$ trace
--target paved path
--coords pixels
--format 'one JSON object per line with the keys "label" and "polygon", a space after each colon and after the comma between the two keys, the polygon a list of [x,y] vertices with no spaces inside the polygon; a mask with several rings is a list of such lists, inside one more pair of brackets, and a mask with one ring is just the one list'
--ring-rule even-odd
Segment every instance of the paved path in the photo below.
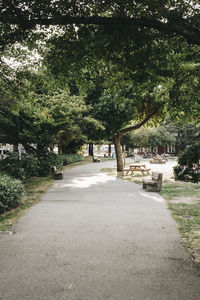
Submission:
{"label": "paved path", "polygon": [[112,162],[81,166],[65,171],[65,180],[56,182],[48,191],[41,202],[31,208],[19,221],[16,227],[16,235],[0,237],[0,300],[7,300],[130,300],[153,300],[200,299],[200,276],[191,259],[180,244],[175,224],[163,200],[159,195],[142,191],[141,186],[99,173],[100,168],[110,166]]}

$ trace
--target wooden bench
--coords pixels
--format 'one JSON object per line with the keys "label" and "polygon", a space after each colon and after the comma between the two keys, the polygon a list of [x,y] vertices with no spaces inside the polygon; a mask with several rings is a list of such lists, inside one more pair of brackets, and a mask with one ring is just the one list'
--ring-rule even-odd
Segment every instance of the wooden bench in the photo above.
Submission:
{"label": "wooden bench", "polygon": [[93,162],[100,162],[100,160],[97,156],[93,156]]}
{"label": "wooden bench", "polygon": [[144,173],[149,174],[150,170],[151,169],[147,169],[145,165],[130,165],[130,167],[129,168],[125,168],[124,171],[124,175],[128,175],[130,171],[131,175],[132,174],[135,172],[140,172],[144,175],[146,174]]}
{"label": "wooden bench", "polygon": [[52,171],[52,175],[53,179],[54,179],[58,180],[63,179],[64,175],[63,177],[63,171],[61,170],[57,170],[56,166],[53,166]]}
{"label": "wooden bench", "polygon": [[152,180],[147,180],[143,179],[143,189],[146,189],[148,191],[159,192],[161,190],[162,186],[162,180],[163,174],[161,173],[156,172],[152,172]]}

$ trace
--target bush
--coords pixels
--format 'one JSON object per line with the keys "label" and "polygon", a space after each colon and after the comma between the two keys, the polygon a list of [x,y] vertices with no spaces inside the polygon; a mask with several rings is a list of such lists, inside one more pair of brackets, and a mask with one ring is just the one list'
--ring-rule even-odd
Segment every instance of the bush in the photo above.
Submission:
{"label": "bush", "polygon": [[200,167],[199,165],[200,155],[200,143],[196,143],[196,144],[190,146],[186,148],[184,152],[179,156],[178,161],[179,165],[174,167],[174,170],[175,180],[190,181],[194,183],[198,183],[199,179],[199,173],[196,172],[196,169]]}
{"label": "bush", "polygon": [[196,143],[190,146],[186,146],[188,147],[182,153],[179,157],[178,159],[178,163],[183,166],[187,165],[198,164],[198,163],[200,159],[200,143]]}
{"label": "bush", "polygon": [[69,164],[75,162],[83,160],[83,156],[82,156],[78,154],[61,154],[63,155],[58,155],[58,156],[62,161],[62,163],[64,166]]}
{"label": "bush", "polygon": [[14,208],[18,206],[20,202],[22,196],[24,192],[24,187],[20,180],[18,180],[14,179],[9,176],[4,174],[0,174],[1,179],[0,182],[0,213],[2,213],[9,210]]}
{"label": "bush", "polygon": [[22,168],[21,160],[20,162],[18,155],[15,153],[9,153],[6,158],[0,161],[0,168],[1,172],[5,172],[6,173],[12,177],[19,179],[23,182],[25,182],[26,178],[25,170],[23,166]]}
{"label": "bush", "polygon": [[57,166],[55,167],[60,168],[63,164],[63,160],[58,155],[48,152],[50,153],[45,154],[42,156],[38,157],[39,175],[40,176],[45,176],[51,173],[52,169],[53,166]]}
{"label": "bush", "polygon": [[38,176],[39,174],[39,168],[38,159],[32,155],[23,156],[20,160],[17,153],[10,153],[6,158],[0,161],[0,169],[1,171],[6,173],[11,176],[24,182],[32,176]]}
{"label": "bush", "polygon": [[51,173],[53,165],[60,169],[61,166],[69,164],[83,159],[82,155],[75,154],[71,154],[57,155],[49,152],[39,156],[30,155],[22,156],[20,160],[18,154],[14,153],[10,153],[6,158],[0,161],[0,171],[3,172],[12,177],[20,180],[24,183],[31,177],[45,176]]}
{"label": "bush", "polygon": [[22,181],[22,182],[26,182],[30,177],[35,177],[44,176],[49,175],[53,166],[59,167],[58,168],[62,166],[62,159],[57,156],[57,155],[52,153],[48,153],[44,155],[39,157],[32,155],[21,156],[21,160],[18,155],[19,154],[14,153],[10,153],[5,159],[0,161],[0,168],[1,172],[4,172],[12,177],[13,177]]}

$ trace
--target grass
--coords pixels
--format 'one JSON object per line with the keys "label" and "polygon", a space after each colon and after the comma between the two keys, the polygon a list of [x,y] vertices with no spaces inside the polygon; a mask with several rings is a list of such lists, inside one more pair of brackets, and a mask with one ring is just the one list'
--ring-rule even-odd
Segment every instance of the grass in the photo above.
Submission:
{"label": "grass", "polygon": [[178,198],[181,200],[181,198],[190,197],[188,198],[194,199],[199,198],[200,200],[200,185],[191,183],[189,182],[180,182],[176,181],[174,182],[164,182],[162,190],[160,194],[164,196],[167,200],[172,200]]}
{"label": "grass", "polygon": [[[25,194],[22,199],[20,206],[3,214],[0,215],[0,231],[12,231],[12,227],[17,221],[26,211],[29,208],[40,201],[41,198],[46,191],[48,187],[54,183],[54,180],[50,177],[52,176],[48,176],[44,177],[39,177],[31,178],[30,181],[25,184]],[[76,166],[80,165],[84,165],[89,163],[92,161],[91,157],[87,157],[82,161],[76,162],[66,166],[64,166],[64,169],[69,169]]]}
{"label": "grass", "polygon": [[167,201],[169,209],[171,210],[173,216],[177,223],[182,242],[183,244],[189,251],[198,265],[200,266],[200,185],[184,182],[164,182],[162,190],[160,193]]}
{"label": "grass", "polygon": [[20,206],[12,210],[0,215],[0,231],[12,231],[12,227],[20,217],[24,214],[27,209],[38,202],[43,194],[47,189],[54,181],[52,180],[50,176],[46,177],[32,178],[31,179],[25,186],[25,194],[22,199]]}

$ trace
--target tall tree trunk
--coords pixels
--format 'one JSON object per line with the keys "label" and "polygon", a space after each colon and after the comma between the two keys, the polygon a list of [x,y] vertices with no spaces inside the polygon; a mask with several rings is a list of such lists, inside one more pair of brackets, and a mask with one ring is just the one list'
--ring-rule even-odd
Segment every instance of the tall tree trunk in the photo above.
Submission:
{"label": "tall tree trunk", "polygon": [[123,164],[122,152],[121,147],[120,141],[121,137],[121,134],[119,134],[115,136],[114,141],[116,155],[117,163],[117,170],[118,172],[122,172],[124,167]]}
{"label": "tall tree trunk", "polygon": [[93,143],[89,143],[89,156],[94,156],[93,149]]}
{"label": "tall tree trunk", "polygon": [[109,146],[108,151],[108,157],[111,157],[111,144],[107,145]]}

